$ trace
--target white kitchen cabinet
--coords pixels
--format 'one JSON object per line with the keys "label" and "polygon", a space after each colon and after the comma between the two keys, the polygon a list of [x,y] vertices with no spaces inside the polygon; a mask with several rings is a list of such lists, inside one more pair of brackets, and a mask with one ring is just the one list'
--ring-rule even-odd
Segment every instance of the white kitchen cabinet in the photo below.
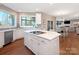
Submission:
{"label": "white kitchen cabinet", "polygon": [[37,52],[41,55],[49,55],[49,54],[51,55],[54,54],[52,55],[59,54],[59,45],[58,41],[59,43],[58,38],[56,38],[53,40],[51,40],[51,41],[40,38],[38,41],[39,45],[38,46],[39,50],[38,51],[40,52]]}
{"label": "white kitchen cabinet", "polygon": [[79,34],[79,27],[76,28],[76,33]]}
{"label": "white kitchen cabinet", "polygon": [[32,35],[27,33],[24,33],[24,39],[27,39],[23,41],[25,42],[24,43],[29,49],[33,50],[33,44],[34,46],[33,42]]}
{"label": "white kitchen cabinet", "polygon": [[22,29],[15,29],[13,32],[13,40],[15,41],[17,39],[23,38],[24,36],[24,30]]}
{"label": "white kitchen cabinet", "polygon": [[[7,30],[5,29],[5,30],[2,30],[0,31],[0,48],[3,47],[3,45],[5,45],[5,42],[8,42],[8,41],[10,42],[10,41],[12,41],[12,39],[11,38],[13,38],[13,41],[15,41],[16,39],[19,39],[24,37],[24,30],[23,29],[8,29]],[[9,31],[13,31],[13,33]],[[6,32],[8,32],[7,34]],[[11,40],[9,40],[10,38]],[[11,34],[12,33],[12,34]],[[11,35],[11,36],[10,35]],[[13,37],[12,37],[13,36]]]}
{"label": "white kitchen cabinet", "polygon": [[55,39],[50,40],[43,38],[37,36],[29,33],[25,33],[24,40],[25,44],[24,42],[25,46],[26,46],[34,53],[37,55],[54,55],[59,54],[59,37],[53,38]]}
{"label": "white kitchen cabinet", "polygon": [[38,47],[37,49],[38,45],[38,41],[37,38],[33,36],[34,35],[27,33],[23,33],[25,34],[24,37],[24,42],[25,46],[26,46],[36,54],[38,53]]}
{"label": "white kitchen cabinet", "polygon": [[48,47],[47,49],[47,43],[45,41],[41,40],[39,40],[38,45],[39,50],[38,51],[39,55],[44,55],[48,54],[47,51]]}
{"label": "white kitchen cabinet", "polygon": [[30,44],[28,44],[30,49],[33,51],[35,51],[33,49],[34,45],[34,41],[32,37],[33,36],[29,37],[28,43]]}
{"label": "white kitchen cabinet", "polygon": [[4,44],[4,32],[0,32],[0,48],[2,48]]}
{"label": "white kitchen cabinet", "polygon": [[24,39],[26,38],[28,40],[24,40],[24,44],[28,47],[29,45],[29,40],[30,36],[29,38],[30,35],[26,33],[24,33]]}
{"label": "white kitchen cabinet", "polygon": [[31,41],[32,39],[32,49],[35,54],[39,54],[39,50],[38,52],[39,49],[38,46],[38,42],[39,42],[37,37],[33,35],[30,36],[32,36]]}
{"label": "white kitchen cabinet", "polygon": [[36,24],[41,24],[41,13],[36,13]]}

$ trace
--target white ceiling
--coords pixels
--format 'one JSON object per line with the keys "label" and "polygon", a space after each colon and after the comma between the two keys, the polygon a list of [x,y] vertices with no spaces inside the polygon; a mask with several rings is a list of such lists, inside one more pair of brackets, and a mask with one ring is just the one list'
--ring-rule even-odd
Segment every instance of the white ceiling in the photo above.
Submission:
{"label": "white ceiling", "polygon": [[66,17],[70,16],[68,17],[75,15],[73,16],[78,16],[79,14],[79,3],[56,3],[52,4],[46,3],[2,3],[6,6],[9,7],[14,10],[18,12],[37,12],[35,11],[43,12],[49,14],[53,16],[68,16]]}

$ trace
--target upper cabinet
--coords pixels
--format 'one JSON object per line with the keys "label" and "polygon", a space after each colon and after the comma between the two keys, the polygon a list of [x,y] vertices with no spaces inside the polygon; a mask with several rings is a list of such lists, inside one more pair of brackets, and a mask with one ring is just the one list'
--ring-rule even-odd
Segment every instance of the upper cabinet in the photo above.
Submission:
{"label": "upper cabinet", "polygon": [[36,24],[41,24],[41,17],[42,19],[41,15],[42,17],[41,13],[36,13]]}

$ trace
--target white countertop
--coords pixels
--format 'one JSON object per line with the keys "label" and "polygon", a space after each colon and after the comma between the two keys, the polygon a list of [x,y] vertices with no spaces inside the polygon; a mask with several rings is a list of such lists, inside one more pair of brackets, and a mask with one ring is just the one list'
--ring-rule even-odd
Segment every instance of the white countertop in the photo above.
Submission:
{"label": "white countertop", "polygon": [[59,33],[55,32],[47,31],[49,32],[47,32],[43,34],[37,35],[37,36],[47,39],[51,40],[54,39],[60,35]]}
{"label": "white countertop", "polygon": [[24,32],[30,33],[28,32],[37,31],[47,32],[49,31],[41,30],[27,30]]}
{"label": "white countertop", "polygon": [[54,39],[60,35],[59,33],[52,31],[39,30],[27,30],[29,31],[24,31],[28,33],[34,31],[40,31],[45,32],[45,33],[37,35],[35,35],[40,37],[43,38],[50,40]]}
{"label": "white countertop", "polygon": [[15,30],[16,29],[2,29],[4,30],[0,30],[0,32],[3,32]]}

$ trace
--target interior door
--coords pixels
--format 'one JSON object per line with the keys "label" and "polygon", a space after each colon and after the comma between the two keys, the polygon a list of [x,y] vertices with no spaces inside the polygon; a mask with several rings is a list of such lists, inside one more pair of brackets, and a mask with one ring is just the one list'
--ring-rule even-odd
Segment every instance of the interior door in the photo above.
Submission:
{"label": "interior door", "polygon": [[51,27],[50,26],[51,23],[50,22],[49,20],[47,25],[48,29],[47,30],[49,31]]}
{"label": "interior door", "polygon": [[53,30],[53,21],[48,21],[47,28],[48,31]]}

